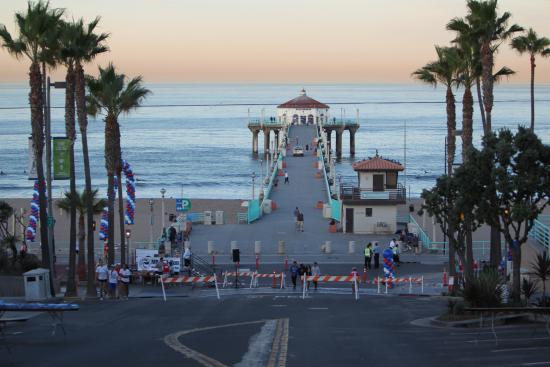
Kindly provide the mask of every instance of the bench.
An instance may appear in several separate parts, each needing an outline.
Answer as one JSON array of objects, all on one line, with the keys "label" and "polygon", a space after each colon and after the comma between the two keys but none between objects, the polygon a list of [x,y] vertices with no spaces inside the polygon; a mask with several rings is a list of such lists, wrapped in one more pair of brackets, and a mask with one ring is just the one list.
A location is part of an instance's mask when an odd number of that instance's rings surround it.
[{"label": "bench", "polygon": [[[496,313],[511,313],[518,314],[522,313],[529,314],[533,314],[536,321],[537,315],[550,315],[550,307],[497,307],[493,308],[477,307],[472,308],[465,308],[464,310],[468,312],[480,313],[480,329],[476,337],[476,343],[478,340],[479,334],[482,328],[483,328],[484,314],[489,314],[491,317],[491,330],[495,339],[495,344],[498,345],[498,339],[494,325]],[[550,337],[550,320],[549,316],[544,318],[546,330]],[[537,326],[535,323],[535,328],[533,334],[536,332]]]},{"label": "bench", "polygon": [[15,321],[25,321],[21,318],[17,319],[8,318],[4,319],[2,317],[6,311],[24,312],[47,312],[51,318],[53,323],[52,324],[53,328],[52,332],[52,336],[56,334],[57,327],[60,327],[64,335],[67,335],[63,323],[63,318],[64,312],[71,311],[78,311],[81,307],[77,304],[59,304],[37,303],[5,303],[0,301],[0,332],[5,340],[5,335],[4,330],[7,323]]}]

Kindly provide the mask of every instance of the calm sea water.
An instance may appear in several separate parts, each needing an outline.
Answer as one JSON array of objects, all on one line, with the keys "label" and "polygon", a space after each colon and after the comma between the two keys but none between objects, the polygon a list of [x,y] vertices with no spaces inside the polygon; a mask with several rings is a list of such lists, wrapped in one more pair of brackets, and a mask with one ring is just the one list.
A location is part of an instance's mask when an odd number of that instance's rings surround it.
[{"label": "calm sea water", "polygon": [[[445,91],[420,85],[373,85],[321,84],[305,85],[266,84],[150,84],[153,94],[144,102],[147,106],[120,118],[123,155],[132,165],[138,179],[137,197],[158,197],[160,188],[166,188],[167,196],[201,198],[249,198],[251,190],[251,172],[260,172],[260,161],[251,155],[251,134],[247,128],[247,115],[259,117],[263,107],[266,116],[276,116],[276,105],[297,96],[302,87],[306,88],[308,95],[325,103],[345,103],[331,105],[331,115],[337,117],[355,118],[358,107],[361,127],[356,136],[356,157],[349,157],[349,139],[346,131],[343,146],[344,156],[336,169],[344,176],[353,176],[352,162],[375,154],[376,149],[385,157],[404,161],[405,129],[406,122],[406,156],[407,174],[406,183],[411,189],[412,196],[418,196],[423,188],[431,187],[444,169],[444,137],[446,133],[445,105],[441,103],[398,103],[403,102],[444,102]],[[27,139],[30,133],[30,113],[28,109],[0,109],[0,169],[5,174],[0,176],[0,197],[31,197],[32,183],[23,172],[27,169],[28,152]],[[529,89],[527,85],[500,85],[495,92],[496,103],[494,109],[494,128],[508,127],[513,129],[529,122]],[[89,121],[89,141],[93,185],[105,194],[106,184],[103,151],[104,122],[100,119]],[[545,143],[550,143],[550,85],[543,85],[536,88],[537,104],[536,131]],[[24,84],[0,84],[0,107],[28,106],[28,87]],[[60,137],[64,132],[63,109],[54,109],[52,113],[53,134]],[[80,140],[78,141],[76,155],[78,184],[83,186],[83,172]],[[474,143],[479,144],[482,129],[477,104],[474,116]],[[159,107],[159,105],[192,104],[236,104],[244,106],[188,107]],[[64,106],[64,97],[62,91],[52,90],[52,106]],[[56,197],[68,186],[68,181],[56,181],[53,190]],[[460,129],[461,105],[457,104],[457,124]],[[461,91],[457,91],[457,100],[461,100]]]}]

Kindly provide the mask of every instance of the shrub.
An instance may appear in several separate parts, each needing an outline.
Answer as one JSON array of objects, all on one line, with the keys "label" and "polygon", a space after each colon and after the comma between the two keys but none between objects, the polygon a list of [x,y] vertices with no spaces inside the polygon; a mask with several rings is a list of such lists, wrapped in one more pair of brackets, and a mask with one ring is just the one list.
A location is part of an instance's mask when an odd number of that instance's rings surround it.
[{"label": "shrub", "polygon": [[502,300],[502,280],[497,271],[489,268],[481,272],[478,278],[466,284],[464,288],[463,294],[465,302],[471,307],[500,307]]},{"label": "shrub", "polygon": [[447,314],[450,315],[454,315],[454,316],[458,315],[462,315],[465,313],[464,308],[464,302],[457,300],[450,299],[449,301],[448,299],[447,309],[448,307]]},{"label": "shrub", "polygon": [[522,292],[526,299],[526,303],[529,304],[531,297],[535,294],[536,290],[536,286],[535,282],[532,281],[524,278],[522,282]]}]

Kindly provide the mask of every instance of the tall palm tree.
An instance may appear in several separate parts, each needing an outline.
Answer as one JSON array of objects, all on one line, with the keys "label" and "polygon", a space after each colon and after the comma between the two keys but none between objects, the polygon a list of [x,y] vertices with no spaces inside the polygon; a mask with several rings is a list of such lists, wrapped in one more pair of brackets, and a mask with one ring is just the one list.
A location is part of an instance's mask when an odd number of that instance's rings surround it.
[{"label": "tall palm tree", "polygon": [[[69,149],[70,183],[70,192],[71,196],[76,197],[76,183],[75,170],[74,147],[76,136],[75,101],[75,83],[74,60],[76,49],[76,41],[78,34],[78,28],[77,24],[62,21],[60,25],[61,30],[59,39],[59,48],[56,56],[59,62],[66,67],[65,108],[65,133],[70,142]],[[77,295],[75,276],[76,262],[76,209],[74,201],[69,201],[70,224],[69,229],[69,271],[67,280],[66,295],[70,297]]]},{"label": "tall palm tree", "polygon": [[499,16],[497,9],[498,5],[498,0],[467,0],[468,15],[464,21],[468,23],[472,29],[479,43],[482,65],[482,80],[483,98],[486,120],[484,131],[486,135],[492,131],[492,111],[494,100],[493,94],[494,84],[493,70],[494,66],[494,56],[502,42],[512,37],[514,33],[522,31],[523,28],[515,24],[508,26],[511,15],[508,11]]},{"label": "tall palm tree", "polygon": [[[31,121],[33,148],[37,177],[39,185],[40,235],[43,267],[50,268],[50,256],[48,242],[47,209],[45,177],[43,164],[44,142],[44,129],[43,76],[40,69],[40,64],[49,60],[49,49],[53,39],[52,31],[56,30],[64,10],[51,8],[48,2],[39,1],[34,3],[29,0],[26,13],[15,13],[15,21],[19,37],[14,39],[5,26],[0,24],[0,39],[2,43],[2,47],[17,58],[26,58],[30,61],[29,76],[30,91],[29,96],[29,101],[31,113]],[[53,290],[53,281],[50,286]]]},{"label": "tall palm tree", "polygon": [[534,131],[535,117],[534,83],[535,73],[535,56],[540,55],[544,57],[550,56],[550,39],[543,37],[539,38],[536,32],[531,27],[526,34],[515,38],[514,38],[511,43],[512,48],[518,51],[521,56],[525,53],[529,53],[530,57],[531,78],[530,82],[531,104],[531,123],[530,127],[532,131]]},{"label": "tall palm tree", "polygon": [[[457,86],[459,65],[457,49],[450,47],[442,47],[436,46],[437,60],[429,63],[412,73],[413,77],[425,83],[435,86],[439,83],[446,87],[446,103],[447,125],[447,142],[446,146],[447,152],[447,172],[451,173],[454,161],[456,146],[456,112],[455,97],[453,93],[453,87]],[[450,272],[451,276],[455,274],[455,250],[451,245],[448,252]]]},{"label": "tall palm tree", "polygon": [[[67,212],[74,208],[78,211],[78,241],[79,245],[78,260],[78,271],[81,276],[86,272],[86,247],[84,246],[86,238],[85,219],[88,210],[87,206],[88,202],[93,202],[93,210],[92,215],[96,215],[101,213],[106,204],[106,200],[97,198],[97,194],[98,190],[94,190],[90,192],[84,190],[80,192],[77,190],[73,193],[69,191],[64,193],[64,198],[58,201],[57,206]],[[94,282],[90,283],[95,290]],[[73,268],[73,273],[75,272]]]},{"label": "tall palm tree", "polygon": [[[142,86],[142,76],[136,77],[126,83],[126,75],[117,73],[113,64],[109,64],[105,69],[99,67],[99,74],[98,78],[88,77],[87,82],[89,93],[89,112],[93,117],[102,111],[105,115],[105,160],[108,179],[108,196],[109,226],[108,241],[109,251],[108,255],[109,263],[114,263],[114,204],[115,200],[114,183],[114,178],[118,176],[118,186],[122,184],[121,179],[122,165],[120,143],[120,130],[118,119],[121,113],[128,113],[139,106],[150,91]],[[125,246],[123,246],[124,234],[124,213],[119,211],[121,219],[121,254],[125,253]]]},{"label": "tall palm tree", "polygon": [[[82,146],[84,164],[85,188],[86,192],[92,192],[92,182],[90,168],[87,134],[88,118],[87,113],[85,87],[84,64],[91,61],[98,55],[109,50],[104,44],[109,35],[105,33],[95,34],[94,32],[101,18],[97,17],[91,22],[85,25],[82,19],[77,22],[79,33],[75,45],[76,52],[74,57],[75,69],[75,85],[77,114]],[[92,297],[96,296],[96,290],[94,285],[95,279],[94,238],[93,220],[94,210],[94,202],[90,200],[87,204],[86,217],[87,239],[87,296]],[[81,242],[82,247],[85,245]]]}]

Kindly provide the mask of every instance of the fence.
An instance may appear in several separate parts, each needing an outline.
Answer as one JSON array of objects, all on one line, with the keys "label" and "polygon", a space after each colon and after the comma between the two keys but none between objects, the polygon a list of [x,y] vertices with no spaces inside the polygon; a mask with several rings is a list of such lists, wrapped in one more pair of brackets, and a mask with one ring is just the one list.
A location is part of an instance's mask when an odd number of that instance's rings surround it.
[{"label": "fence", "polygon": [[197,283],[214,283],[218,300],[220,299],[220,295],[217,280],[216,274],[211,276],[197,276],[193,277],[187,276],[160,278],[160,281],[163,294],[163,298],[166,303],[167,298],[166,297],[166,293],[164,284],[192,283],[192,284]]},{"label": "fence", "polygon": [[530,237],[533,238],[536,243],[541,246],[548,252],[550,252],[550,233],[549,226],[542,221],[548,221],[550,218],[550,216],[545,215],[538,218],[539,219],[535,219],[534,224],[529,234]]},{"label": "fence", "polygon": [[353,291],[356,301],[359,297],[358,292],[358,288],[359,276],[357,273],[356,275],[338,276],[329,275],[319,276],[302,276],[301,279],[303,284],[303,288],[302,299],[306,299],[305,298],[308,288],[308,282],[348,282],[353,284]]}]

